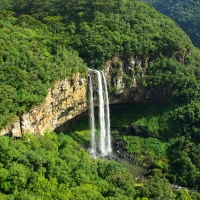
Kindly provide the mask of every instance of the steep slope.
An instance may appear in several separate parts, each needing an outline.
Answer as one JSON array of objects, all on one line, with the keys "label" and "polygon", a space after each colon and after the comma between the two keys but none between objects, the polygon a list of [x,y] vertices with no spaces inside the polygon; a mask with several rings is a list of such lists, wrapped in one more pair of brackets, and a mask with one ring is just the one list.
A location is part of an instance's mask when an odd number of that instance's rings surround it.
[{"label": "steep slope", "polygon": [[199,1],[191,0],[186,0],[178,1],[172,0],[174,1],[156,0],[145,0],[146,2],[150,2],[158,11],[170,17],[175,21],[176,21],[179,26],[188,34],[192,41],[195,46],[200,47],[200,38],[199,40],[200,34],[199,36],[200,30],[200,3]]},{"label": "steep slope", "polygon": [[[15,120],[15,116],[22,118],[24,113],[32,107],[41,103],[47,94],[47,89],[55,86],[56,81],[67,77],[73,86],[73,78],[79,73],[86,77],[87,68],[83,61],[91,68],[104,70],[107,76],[108,87],[112,98],[111,103],[122,103],[125,98],[133,99],[140,91],[147,100],[145,103],[151,102],[162,104],[164,108],[169,104],[173,105],[173,110],[163,114],[161,125],[157,123],[160,115],[152,119],[148,113],[147,119],[133,122],[138,126],[143,122],[142,126],[149,128],[149,122],[156,126],[148,132],[149,136],[167,139],[165,133],[169,133],[169,141],[172,137],[170,164],[168,169],[164,168],[158,161],[158,168],[169,176],[170,181],[187,186],[199,188],[199,163],[198,159],[200,131],[199,124],[199,110],[200,52],[192,44],[189,37],[169,18],[159,13],[150,5],[134,0],[115,1],[85,0],[32,1],[25,0],[17,1],[7,0],[4,9],[13,9],[16,13],[14,18],[14,13],[7,11],[0,11],[1,43],[0,77],[1,81],[0,94],[0,129],[11,120]],[[171,126],[164,122],[170,119],[172,127],[176,127],[171,134]],[[76,102],[69,110],[62,110],[64,115],[76,106]],[[31,126],[38,122],[34,115]],[[60,109],[61,102],[57,101],[56,108]],[[129,113],[124,119],[132,117]],[[72,86],[72,95],[76,88]],[[159,97],[156,102],[153,97]],[[131,124],[125,124],[126,129]],[[140,143],[146,143],[141,138]],[[83,100],[85,106],[86,96]],[[86,89],[81,95],[86,94]],[[166,126],[162,128],[162,123]],[[157,139],[152,141],[156,143]]]},{"label": "steep slope", "polygon": [[65,39],[58,34],[53,34],[49,32],[46,26],[30,16],[26,15],[16,18],[13,17],[14,13],[9,11],[0,11],[0,40],[1,44],[0,51],[0,98],[0,129],[6,125],[12,119],[17,115],[18,116],[27,111],[32,107],[41,103],[46,97],[48,88],[52,87],[56,80],[63,79],[70,76],[74,73],[80,72],[86,74],[87,70],[86,66],[74,50],[70,49],[67,50],[63,43]]},{"label": "steep slope", "polygon": [[[48,1],[43,2],[33,1],[30,6],[28,1],[24,0],[19,7],[18,2],[13,2],[13,9],[18,17],[21,13],[29,14],[45,22],[48,26],[49,30],[52,34],[59,33],[55,40],[55,47],[60,42],[62,47],[70,46],[79,52],[79,56],[87,63],[89,67],[98,68],[102,68],[106,61],[116,56],[120,58],[124,63],[124,70],[128,65],[127,60],[133,57],[141,61],[141,65],[145,73],[146,71],[148,76],[145,81],[141,81],[142,86],[146,86],[169,85],[169,87],[174,89],[173,96],[183,96],[182,102],[196,97],[194,90],[191,95],[180,94],[183,87],[184,91],[192,85],[195,91],[199,89],[196,83],[195,83],[199,73],[199,53],[192,45],[188,36],[172,21],[168,18],[160,14],[146,3],[142,3],[136,0],[132,1],[114,1],[110,0],[106,2],[102,2],[98,0],[92,1],[88,0],[80,1]],[[127,69],[127,73],[137,73],[137,68],[132,72]],[[183,76],[184,81],[179,79]]]}]

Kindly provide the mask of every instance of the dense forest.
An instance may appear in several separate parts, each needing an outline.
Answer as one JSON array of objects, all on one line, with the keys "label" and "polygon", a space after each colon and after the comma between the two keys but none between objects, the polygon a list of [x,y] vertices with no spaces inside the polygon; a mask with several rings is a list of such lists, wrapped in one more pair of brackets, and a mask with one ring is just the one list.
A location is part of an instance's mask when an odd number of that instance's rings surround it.
[{"label": "dense forest", "polygon": [[37,105],[43,101],[47,93],[47,88],[53,86],[55,81],[76,72],[86,73],[87,69],[86,66],[78,56],[77,52],[64,44],[68,43],[66,38],[58,34],[54,34],[48,30],[46,25],[27,15],[23,15],[17,18],[13,17],[14,13],[10,11],[0,11],[0,24],[1,22],[0,37],[1,45],[0,50],[1,54],[0,65],[1,74],[0,72],[0,102],[1,100],[0,109],[1,114],[0,117],[0,129],[9,121],[14,118],[16,114],[20,114],[26,111],[35,105]]},{"label": "dense forest", "polygon": [[185,0],[179,1],[171,0],[173,1],[157,0],[142,0],[144,1],[152,3],[153,6],[160,12],[168,16],[178,23],[178,25],[188,34],[192,41],[194,45],[200,48],[200,16],[200,3],[199,1],[191,0]]},{"label": "dense forest", "polygon": [[[134,182],[132,175],[117,162],[90,158],[88,154],[81,146],[84,142],[79,140],[73,141],[72,138],[78,138],[85,129],[86,135],[90,134],[86,122],[65,134],[47,133],[43,136],[37,135],[33,136],[27,135],[18,140],[4,136],[0,138],[1,157],[0,162],[0,199],[135,199],[139,200],[174,199],[200,199],[199,193],[185,189],[177,191],[172,191],[171,183],[195,190],[200,190],[200,162],[199,155],[200,127],[199,123],[200,115],[199,89],[200,83],[200,51],[194,47],[186,33],[178,27],[176,23],[169,18],[157,12],[150,4],[134,0],[115,0],[99,1],[83,0],[79,1],[53,0],[37,1],[22,0],[18,1],[6,0],[0,3],[0,82],[0,129],[11,122],[16,116],[20,115],[43,101],[47,93],[47,87],[53,87],[56,80],[71,76],[73,73],[80,72],[83,76],[87,76],[87,67],[102,69],[106,61],[117,55],[124,61],[134,56],[147,61],[146,75],[138,79],[138,83],[141,88],[152,88],[161,87],[169,89],[170,93],[167,99],[160,105],[132,105],[122,112],[111,115],[111,127],[116,148],[121,148],[137,163],[147,168],[149,177],[138,183]],[[83,129],[78,131],[78,127]]]},{"label": "dense forest", "polygon": [[44,137],[39,135],[35,137],[33,135],[29,135],[17,141],[7,137],[0,137],[1,145],[1,156],[0,160],[1,166],[0,170],[1,188],[0,199],[39,199],[49,199],[53,200],[58,199],[62,200],[67,199],[105,199],[111,199],[108,197],[113,197],[113,199],[129,199],[135,195],[136,195],[133,185],[133,180],[127,170],[118,163],[113,161],[107,161],[91,159],[86,151],[83,149],[74,141],[69,137],[62,134],[58,135],[51,133],[46,133]]}]

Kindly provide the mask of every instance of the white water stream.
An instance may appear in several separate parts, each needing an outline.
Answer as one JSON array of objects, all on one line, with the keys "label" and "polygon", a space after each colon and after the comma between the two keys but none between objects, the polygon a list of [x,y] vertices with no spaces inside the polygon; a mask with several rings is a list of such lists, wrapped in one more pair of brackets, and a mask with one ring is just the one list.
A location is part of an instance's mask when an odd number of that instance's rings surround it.
[{"label": "white water stream", "polygon": [[[107,85],[105,77],[103,73],[97,70],[91,70],[90,68],[89,83],[89,94],[90,112],[90,116],[91,136],[91,145],[90,152],[91,156],[96,157],[100,156],[103,157],[112,153],[111,139],[110,130],[110,122],[109,101],[107,88]],[[93,89],[93,85],[92,72],[93,74],[94,72],[97,83],[99,112],[98,118],[99,116],[99,137],[96,137],[95,132],[95,125],[94,108]]]},{"label": "white water stream", "polygon": [[95,122],[94,113],[93,92],[93,87],[91,75],[89,75],[89,97],[90,113],[90,119],[91,135],[91,146],[90,153],[94,158],[96,155],[96,149],[95,134]]},{"label": "white water stream", "polygon": [[104,86],[104,90],[105,104],[105,111],[106,127],[106,152],[108,153],[112,153],[111,139],[110,128],[110,118],[109,103],[108,95],[107,84],[106,79],[103,73],[104,72],[101,72],[102,74]]}]

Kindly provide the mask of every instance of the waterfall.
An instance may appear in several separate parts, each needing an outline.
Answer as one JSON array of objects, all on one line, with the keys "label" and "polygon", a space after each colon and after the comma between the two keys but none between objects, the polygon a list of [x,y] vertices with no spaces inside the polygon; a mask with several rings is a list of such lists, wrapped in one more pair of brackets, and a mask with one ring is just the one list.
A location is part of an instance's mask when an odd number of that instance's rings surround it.
[{"label": "waterfall", "polygon": [[90,153],[94,158],[96,155],[96,149],[95,134],[95,127],[94,112],[93,94],[93,88],[91,75],[89,75],[89,97],[90,113],[90,119],[91,135],[91,146]]},{"label": "waterfall", "polygon": [[105,110],[106,126],[106,139],[107,137],[106,144],[106,151],[107,153],[111,153],[112,151],[111,142],[110,127],[110,118],[109,105],[108,92],[107,87],[107,83],[104,75],[103,72],[101,72],[102,74],[104,86],[105,100],[105,107],[106,105]]},{"label": "waterfall", "polygon": [[97,79],[98,89],[98,95],[99,113],[98,118],[99,116],[99,141],[97,141],[97,137],[95,135],[95,123],[94,110],[93,87],[92,78],[90,74],[89,77],[89,92],[90,98],[89,96],[90,108],[90,116],[91,136],[91,147],[90,152],[91,156],[95,157],[97,156],[97,152],[101,154],[99,156],[103,157],[107,155],[112,153],[111,139],[110,130],[110,120],[109,103],[107,87],[107,85],[105,77],[103,73],[97,70],[93,70],[89,69],[90,73],[94,73]]},{"label": "waterfall", "polygon": [[105,120],[104,103],[104,98],[103,93],[102,80],[101,73],[99,71],[95,70],[96,74],[97,74],[98,88],[99,105],[99,115],[100,131],[100,135],[99,148],[100,152],[102,155],[106,155],[105,143],[106,141],[105,142],[106,137],[105,139],[106,133],[105,124]]}]

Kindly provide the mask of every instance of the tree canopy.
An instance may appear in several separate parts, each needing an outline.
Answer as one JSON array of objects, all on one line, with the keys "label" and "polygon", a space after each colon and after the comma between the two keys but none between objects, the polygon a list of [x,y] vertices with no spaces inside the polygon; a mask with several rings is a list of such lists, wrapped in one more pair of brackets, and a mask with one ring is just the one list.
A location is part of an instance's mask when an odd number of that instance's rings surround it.
[{"label": "tree canopy", "polygon": [[[120,1],[116,0],[102,1],[97,0],[93,1],[89,0],[57,1],[50,0],[40,1],[33,1],[25,0],[19,1],[7,0],[5,3],[0,5],[1,47],[1,74],[0,76],[2,88],[0,92],[0,99],[2,103],[0,110],[1,114],[0,125],[1,128],[17,114],[20,114],[43,101],[47,92],[47,88],[57,80],[76,72],[86,72],[86,66],[83,61],[91,68],[101,69],[107,61],[115,56],[122,58],[124,62],[132,56],[139,58],[147,62],[146,76],[139,81],[142,87],[152,87],[161,86],[171,89],[171,99],[180,103],[189,102],[198,98],[199,90],[199,67],[200,53],[191,43],[189,38],[173,21],[157,12],[150,4],[129,0]],[[6,108],[2,105],[7,104]]]},{"label": "tree canopy", "polygon": [[199,36],[200,28],[200,17],[199,19],[200,13],[200,5],[199,1],[191,0],[174,1],[156,0],[143,0],[146,1],[151,2],[154,7],[160,12],[168,16],[178,23],[178,25],[188,34],[192,41],[195,46],[200,47],[200,38],[199,40],[200,34]]},{"label": "tree canopy", "polygon": [[18,114],[25,112],[33,106],[42,102],[46,96],[48,87],[52,86],[56,80],[65,78],[73,73],[78,72],[86,74],[87,69],[85,64],[78,56],[77,52],[66,46],[69,42],[63,33],[52,34],[48,29],[46,25],[28,15],[22,15],[17,18],[13,17],[14,13],[10,11],[0,11],[0,22],[1,26],[0,33],[0,40],[1,44],[0,51],[0,86],[0,129]]},{"label": "tree canopy", "polygon": [[[128,60],[132,57],[145,61],[146,65],[142,66],[145,76],[138,76],[138,87],[149,88],[161,87],[169,91],[168,102],[164,102],[167,108],[162,108],[160,113],[155,114],[156,110],[149,112],[145,109],[145,116],[141,117],[141,113],[136,117],[129,112],[124,118],[115,119],[114,123],[127,121],[121,126],[126,129],[129,125],[138,127],[136,134],[143,132],[143,137],[123,136],[122,141],[125,149],[135,160],[145,164],[149,161],[152,165],[149,173],[154,176],[140,184],[139,188],[135,188],[131,175],[118,163],[91,159],[85,151],[67,136],[46,133],[45,137],[28,135],[17,141],[11,138],[1,137],[0,180],[0,198],[9,199],[107,199],[160,199],[166,197],[170,199],[190,198],[187,190],[182,190],[175,195],[171,192],[169,181],[185,186],[199,189],[200,185],[199,165],[199,139],[200,141],[199,112],[200,54],[199,49],[195,48],[187,34],[177,26],[175,22],[155,10],[150,4],[134,0],[109,0],[105,1],[91,0],[50,0],[38,1],[22,0],[18,1],[6,0],[0,6],[0,129],[24,112],[43,101],[47,93],[47,88],[53,85],[56,80],[68,77],[77,72],[86,75],[87,67],[102,69],[107,61],[117,56],[122,60],[125,68]],[[195,30],[198,30],[198,9],[191,13],[185,0],[182,7],[176,7],[181,13],[183,8],[188,7],[187,16],[195,17]],[[129,85],[131,81],[127,74],[122,77]],[[189,24],[185,17],[180,17],[183,22],[187,21],[185,27]],[[179,1],[170,1],[170,3],[182,3]],[[194,38],[194,44],[198,44],[198,40]],[[159,191],[155,191],[158,186]]]},{"label": "tree canopy", "polygon": [[133,178],[131,174],[117,162],[98,160],[90,158],[89,154],[74,141],[70,137],[63,134],[56,135],[55,133],[47,133],[43,136],[39,135],[27,135],[19,140],[3,136],[0,139],[0,148],[1,152],[0,165],[0,196],[4,199],[56,199],[65,200],[90,199],[131,199],[135,196],[135,192]]}]

